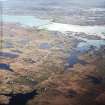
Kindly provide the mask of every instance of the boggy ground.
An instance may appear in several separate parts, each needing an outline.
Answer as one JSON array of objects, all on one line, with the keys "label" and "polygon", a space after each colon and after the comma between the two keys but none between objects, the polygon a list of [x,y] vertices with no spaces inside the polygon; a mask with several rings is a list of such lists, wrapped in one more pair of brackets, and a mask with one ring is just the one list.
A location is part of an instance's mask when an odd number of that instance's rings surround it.
[{"label": "boggy ground", "polygon": [[104,56],[105,50],[100,49],[102,50],[95,52],[95,54],[89,53],[80,56],[81,59],[85,59],[89,64],[85,65],[85,66],[78,64],[74,65],[74,67],[72,68],[67,68],[69,69],[62,74],[52,76],[45,81],[39,86],[44,88],[40,89],[39,90],[40,95],[39,96],[34,98],[33,100],[29,101],[28,105],[105,105],[105,99],[104,101],[105,95],[105,54]]},{"label": "boggy ground", "polygon": [[22,105],[105,105],[104,96],[105,98],[105,48],[103,47],[98,50],[91,50],[79,56],[79,59],[87,62],[85,65],[77,63],[72,66],[74,67],[69,67],[65,68],[68,64],[67,65],[67,60],[70,55],[72,51],[72,50],[77,43],[78,41],[73,38],[69,36],[65,36],[62,34],[58,32],[50,32],[43,30],[35,30],[35,26],[33,29],[28,27],[22,27],[18,24],[4,24],[3,39],[3,48],[0,53],[0,104],[3,105],[3,104],[8,105]]},{"label": "boggy ground", "polygon": [[[17,95],[17,96],[21,94],[22,95],[27,94],[24,96],[27,96],[28,92],[30,97],[30,93],[34,90],[37,90],[37,86],[40,86],[41,83],[46,80],[50,77],[54,75],[62,73],[64,70],[64,66],[66,62],[66,60],[69,55],[68,53],[71,51],[73,45],[72,41],[74,41],[74,39],[72,38],[68,38],[62,35],[58,32],[48,32],[44,30],[35,30],[35,26],[33,29],[28,27],[22,27],[18,24],[10,24],[7,23],[3,25],[3,35],[2,48],[0,51],[0,93],[1,99],[0,103],[3,104],[13,105],[8,103],[11,98],[11,97],[15,97],[12,95]],[[29,99],[25,100],[28,101],[28,100]],[[26,102],[23,103],[26,104]]]}]

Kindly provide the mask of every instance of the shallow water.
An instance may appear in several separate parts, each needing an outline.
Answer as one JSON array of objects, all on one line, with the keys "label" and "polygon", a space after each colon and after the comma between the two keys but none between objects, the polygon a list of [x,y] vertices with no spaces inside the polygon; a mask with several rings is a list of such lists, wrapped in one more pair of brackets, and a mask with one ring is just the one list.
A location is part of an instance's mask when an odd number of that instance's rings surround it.
[{"label": "shallow water", "polygon": [[35,26],[36,27],[42,25],[48,24],[50,21],[48,20],[42,20],[37,18],[33,16],[20,16],[14,15],[16,16],[12,15],[3,15],[3,21],[6,22],[14,23],[18,23],[24,26],[28,26],[31,27]]},{"label": "shallow water", "polygon": [[40,44],[39,48],[42,49],[47,49],[51,48],[51,45],[47,43],[44,43]]}]

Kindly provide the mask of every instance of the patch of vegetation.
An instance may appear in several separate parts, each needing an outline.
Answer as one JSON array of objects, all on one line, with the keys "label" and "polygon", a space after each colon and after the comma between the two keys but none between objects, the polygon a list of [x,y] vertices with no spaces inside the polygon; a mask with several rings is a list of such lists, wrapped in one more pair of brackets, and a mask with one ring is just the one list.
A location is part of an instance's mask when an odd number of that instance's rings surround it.
[{"label": "patch of vegetation", "polygon": [[21,76],[19,77],[13,81],[20,84],[30,84],[34,83],[37,84],[37,82],[30,77],[28,76]]}]

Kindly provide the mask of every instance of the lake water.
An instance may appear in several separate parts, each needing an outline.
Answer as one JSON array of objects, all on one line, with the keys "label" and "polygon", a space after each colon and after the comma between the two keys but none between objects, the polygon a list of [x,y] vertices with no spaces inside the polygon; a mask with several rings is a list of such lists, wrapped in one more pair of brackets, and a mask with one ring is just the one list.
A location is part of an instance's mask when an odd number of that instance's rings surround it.
[{"label": "lake water", "polygon": [[49,23],[51,21],[47,20],[43,20],[36,18],[33,16],[20,16],[14,15],[16,16],[12,15],[3,15],[3,17],[2,17],[4,22],[17,23],[18,23],[24,26],[34,27],[35,26],[36,27],[44,25]]},{"label": "lake water", "polygon": [[[89,48],[90,46],[94,46],[98,48],[101,46],[105,45],[105,26],[86,26],[74,25],[68,24],[56,23],[52,22],[49,20],[47,20],[39,19],[33,16],[21,16],[17,15],[19,16],[15,15],[17,16],[11,15],[3,15],[3,21],[5,22],[14,23],[18,23],[22,25],[22,26],[37,27],[39,29],[44,29],[50,31],[56,31],[66,34],[66,32],[72,31],[73,32],[82,32],[87,34],[90,35],[98,36],[102,38],[101,40],[88,40],[87,38],[83,38],[79,36],[77,37],[78,41],[79,39],[83,39],[83,41],[86,40],[84,41],[86,42],[82,42],[78,44],[78,48],[82,50],[85,49],[85,50]],[[49,48],[49,44],[48,46],[45,42],[45,44],[43,44],[39,47],[44,48]],[[72,37],[75,37],[75,33],[74,36]],[[7,55],[6,53],[5,55]]]},{"label": "lake water", "polygon": [[0,69],[12,71],[13,73],[13,70],[11,69],[9,64],[4,63],[0,63]]},{"label": "lake water", "polygon": [[[12,15],[3,15],[3,21],[6,22],[19,23],[24,26],[34,27],[34,26],[39,28],[40,29],[45,29],[51,31],[68,32],[66,31],[78,32],[82,32],[90,34],[100,34],[105,33],[105,26],[86,26],[74,25],[68,24],[58,23],[52,22],[49,20],[39,19],[33,16],[21,16],[17,15],[19,16],[15,15],[16,16]],[[105,35],[100,36],[104,38],[105,38]]]},{"label": "lake water", "polygon": [[102,46],[105,46],[105,40],[88,40],[85,42],[80,42],[77,47],[77,49],[81,51],[81,52],[85,50],[85,51],[90,49],[91,45],[92,46],[98,49]]},{"label": "lake water", "polygon": [[[105,26],[87,26],[73,25],[69,24],[55,23],[50,23],[52,24],[45,25],[40,27],[40,29],[43,29],[44,28],[51,31],[56,31],[65,32],[69,31],[74,32],[81,32],[89,34],[101,34],[105,32]],[[105,36],[104,37],[105,39]]]},{"label": "lake water", "polygon": [[84,65],[88,64],[86,61],[79,59],[80,54],[86,53],[87,51],[92,50],[92,48],[98,49],[102,46],[105,46],[105,40],[87,40],[87,42],[80,42],[77,46],[75,50],[72,50],[74,51],[70,54],[70,58],[69,56],[67,63],[69,64],[65,67],[68,68],[69,66],[69,68],[74,66],[74,65],[78,63]]},{"label": "lake water", "polygon": [[35,91],[37,90],[33,90],[32,92],[23,94],[22,93],[14,94],[10,93],[12,94],[3,94],[3,95],[11,97],[9,101],[8,105],[26,105],[28,101],[32,99],[37,95],[39,94]]},{"label": "lake water", "polygon": [[39,47],[41,49],[47,49],[51,48],[51,45],[48,43],[41,43]]},{"label": "lake water", "polygon": [[68,65],[65,67],[67,70],[68,67],[71,68],[76,64],[78,63],[82,65],[84,65],[88,64],[86,61],[82,60],[79,59],[80,52],[79,52],[76,50],[74,50],[70,55],[70,56],[67,61]]}]

